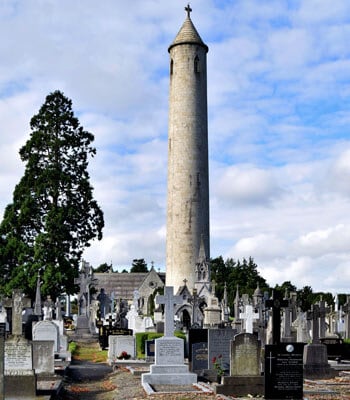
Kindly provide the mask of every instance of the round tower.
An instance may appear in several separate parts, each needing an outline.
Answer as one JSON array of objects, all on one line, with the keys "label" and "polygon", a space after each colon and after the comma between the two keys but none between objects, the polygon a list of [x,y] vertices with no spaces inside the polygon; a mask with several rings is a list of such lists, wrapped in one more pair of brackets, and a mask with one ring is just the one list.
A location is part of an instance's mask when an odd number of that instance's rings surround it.
[{"label": "round tower", "polygon": [[209,49],[200,37],[190,18],[191,8],[186,6],[187,17],[175,39],[169,47],[170,61],[169,125],[168,130],[168,181],[166,255],[166,285],[174,287],[175,294],[186,278],[188,287],[191,292],[199,278],[196,275],[196,266],[199,257],[209,259],[209,189],[208,166],[207,79],[207,70],[206,55]]}]

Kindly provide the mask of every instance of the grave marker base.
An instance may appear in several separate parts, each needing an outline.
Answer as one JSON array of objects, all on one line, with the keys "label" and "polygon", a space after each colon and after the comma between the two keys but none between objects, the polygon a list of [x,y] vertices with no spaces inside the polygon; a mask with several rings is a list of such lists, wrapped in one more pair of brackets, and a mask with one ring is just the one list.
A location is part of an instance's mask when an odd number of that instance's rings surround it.
[{"label": "grave marker base", "polygon": [[248,376],[222,376],[222,384],[215,386],[215,393],[218,394],[228,395],[245,396],[249,395],[256,396],[260,396],[264,394],[264,377]]}]

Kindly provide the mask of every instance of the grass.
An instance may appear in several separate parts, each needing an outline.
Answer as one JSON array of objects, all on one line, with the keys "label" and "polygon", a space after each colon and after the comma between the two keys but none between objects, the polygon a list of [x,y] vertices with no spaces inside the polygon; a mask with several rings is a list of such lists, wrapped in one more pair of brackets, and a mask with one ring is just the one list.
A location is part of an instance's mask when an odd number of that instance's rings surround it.
[{"label": "grass", "polygon": [[78,360],[83,360],[98,363],[107,362],[107,350],[101,350],[98,344],[92,343],[94,344],[90,344],[82,345],[72,341],[69,345],[69,349],[72,354],[72,358]]}]

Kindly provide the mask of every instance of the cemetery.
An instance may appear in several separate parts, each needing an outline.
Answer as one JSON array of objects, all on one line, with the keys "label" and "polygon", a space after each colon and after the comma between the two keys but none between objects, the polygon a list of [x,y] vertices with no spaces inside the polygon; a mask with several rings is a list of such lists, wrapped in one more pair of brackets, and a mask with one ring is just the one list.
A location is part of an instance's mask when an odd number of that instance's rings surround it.
[{"label": "cemetery", "polygon": [[[220,400],[256,398],[275,399],[350,399],[350,294],[346,294],[346,303],[340,307],[329,304],[321,298],[302,311],[297,293],[287,290],[282,296],[275,290],[260,291],[258,280],[253,294],[241,292],[237,283],[234,301],[229,300],[227,282],[214,282],[212,278],[209,251],[209,204],[206,138],[207,117],[206,86],[206,54],[209,48],[201,39],[190,18],[191,8],[186,5],[187,18],[175,39],[168,49],[171,57],[171,78],[170,123],[174,128],[170,133],[188,128],[182,139],[191,144],[191,158],[174,139],[171,145],[178,150],[178,154],[171,154],[169,164],[171,184],[169,190],[182,186],[180,191],[169,196],[167,228],[167,258],[166,273],[157,273],[153,267],[147,272],[127,273],[97,272],[83,259],[70,283],[78,290],[72,296],[47,284],[43,295],[42,285],[45,266],[34,276],[35,300],[28,297],[22,288],[13,288],[11,296],[0,297],[0,400],[35,400],[95,399],[135,399],[150,398]],[[187,68],[176,68],[178,64],[187,66],[190,61],[195,84],[188,87],[182,83],[187,80]],[[79,349],[92,350],[91,354],[100,356],[82,359]],[[188,121],[182,120],[183,108],[189,113]],[[196,151],[205,147],[204,156]]]},{"label": "cemetery", "polygon": [[[68,348],[70,343],[106,351],[99,366],[105,375],[113,376],[116,383],[110,386],[108,390],[114,390],[119,376],[126,373],[133,377],[145,397],[164,392],[186,392],[208,396],[226,396],[226,398],[263,397],[267,399],[301,399],[307,397],[307,387],[312,387],[309,392],[317,392],[317,382],[336,378],[344,381],[343,388],[350,390],[350,359],[348,351],[349,333],[349,315],[342,310],[320,313],[320,309],[329,309],[323,301],[313,305],[308,313],[300,312],[294,294],[288,294],[281,300],[272,293],[251,298],[244,294],[235,296],[238,300],[237,315],[225,322],[224,305],[217,301],[219,313],[203,321],[203,327],[194,323],[190,330],[176,317],[176,312],[187,300],[173,291],[173,287],[164,287],[164,295],[155,295],[155,313],[146,324],[135,291],[133,301],[114,299],[108,304],[108,313],[102,316],[101,304],[87,294],[95,279],[87,263],[83,263],[78,282],[80,302],[85,306],[78,308],[78,315],[71,316],[75,325],[67,329],[63,322],[68,306],[63,310],[61,305],[52,303],[50,313],[47,302],[36,297],[36,304],[42,303],[41,313],[20,290],[14,290],[12,297],[1,299],[1,335],[2,369],[1,382],[4,399],[60,399],[65,390],[63,382],[65,376],[74,376],[75,366]],[[28,321],[30,319],[31,331],[29,336]],[[140,325],[135,324],[134,319],[140,319]],[[98,307],[93,313],[91,304]],[[324,389],[320,390],[319,396],[325,394]],[[340,320],[347,323],[336,326]],[[335,393],[333,385],[329,390]],[[213,302],[207,307],[212,309]],[[35,314],[36,318],[27,318]]]}]

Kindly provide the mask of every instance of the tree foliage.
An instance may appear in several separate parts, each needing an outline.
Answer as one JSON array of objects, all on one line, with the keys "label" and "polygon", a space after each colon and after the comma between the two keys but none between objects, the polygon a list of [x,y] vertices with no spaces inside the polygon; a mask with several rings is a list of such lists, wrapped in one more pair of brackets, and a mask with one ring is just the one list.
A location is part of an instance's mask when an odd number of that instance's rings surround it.
[{"label": "tree foliage", "polygon": [[3,220],[0,225],[0,290],[6,294],[10,294],[13,288],[22,288],[25,293],[33,297],[38,271],[42,271],[42,295],[50,294],[54,298],[63,292],[74,293],[74,278],[77,274],[83,250],[90,245],[90,241],[96,238],[101,240],[104,223],[103,213],[93,198],[93,189],[89,182],[88,165],[88,156],[95,156],[96,150],[91,145],[95,137],[81,127],[72,110],[72,102],[58,90],[48,95],[38,114],[33,116],[30,122],[30,138],[20,150],[21,160],[26,163],[24,175],[13,191],[13,202],[6,207]]},{"label": "tree foliage", "polygon": [[113,272],[112,262],[111,264],[106,263],[102,263],[104,264],[100,264],[95,270],[94,268],[94,272],[99,273],[108,273]]},{"label": "tree foliage", "polygon": [[132,263],[132,268],[131,266],[130,272],[134,273],[135,272],[148,272],[147,264],[144,259],[134,259]]},{"label": "tree foliage", "polygon": [[255,290],[258,286],[262,291],[268,289],[268,286],[265,279],[261,277],[257,269],[257,265],[251,257],[248,260],[244,259],[241,261],[236,261],[229,257],[225,262],[221,256],[211,260],[211,277],[216,283],[215,287],[216,294],[221,301],[223,296],[225,283],[227,287],[228,299],[229,304],[233,304],[233,303],[238,285],[240,295],[245,294],[252,296]]}]

